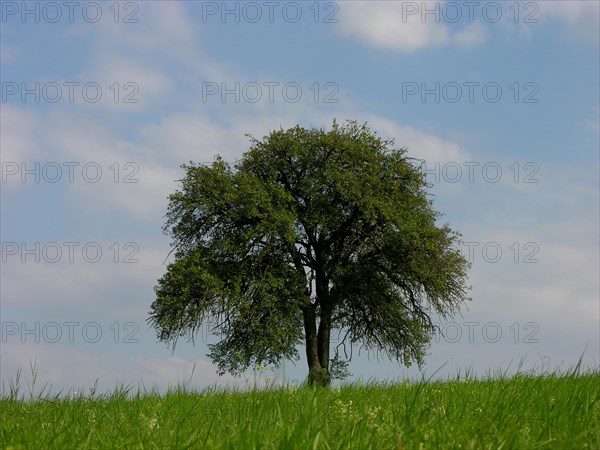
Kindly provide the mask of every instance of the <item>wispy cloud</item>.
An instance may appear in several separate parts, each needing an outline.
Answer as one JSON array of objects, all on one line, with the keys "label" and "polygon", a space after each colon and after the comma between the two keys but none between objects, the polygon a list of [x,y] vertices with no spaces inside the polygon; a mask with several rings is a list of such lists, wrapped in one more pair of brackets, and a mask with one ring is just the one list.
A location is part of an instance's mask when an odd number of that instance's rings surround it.
[{"label": "wispy cloud", "polygon": [[[13,106],[9,104],[2,104],[0,115],[2,122],[2,134],[0,135],[1,157],[3,162],[20,162],[33,155],[39,154],[40,144],[34,131],[39,125],[39,118],[37,113],[32,110],[17,106]],[[11,181],[12,177],[6,179]]]},{"label": "wispy cloud", "polygon": [[150,391],[155,388],[162,392],[169,388],[181,387],[185,386],[190,389],[200,389],[217,384],[222,386],[241,387],[245,386],[243,378],[236,378],[229,375],[217,376],[216,367],[204,359],[187,360],[176,356],[151,357],[143,356],[127,356],[120,354],[106,354],[93,344],[89,344],[85,347],[69,344],[62,346],[46,343],[35,344],[23,343],[15,344],[3,344],[1,377],[6,383],[15,381],[18,368],[22,370],[21,389],[25,391],[27,382],[31,387],[32,377],[30,364],[37,368],[37,379],[44,381],[34,389],[34,394],[39,394],[46,383],[46,393],[51,392],[55,394],[62,390],[64,394],[69,393],[87,395],[96,387],[96,393],[101,394],[114,391],[116,385],[131,389],[131,394],[143,389]]},{"label": "wispy cloud", "polygon": [[449,26],[442,20],[436,19],[431,14],[423,17],[421,9],[433,10],[440,9],[440,1],[419,2],[399,1],[395,2],[381,1],[353,1],[340,3],[340,17],[338,30],[342,35],[365,40],[368,44],[382,48],[404,52],[411,52],[431,47],[438,47],[452,45],[467,47],[484,43],[486,39],[485,29],[476,23],[465,25],[458,29]]},{"label": "wispy cloud", "polygon": [[540,25],[549,22],[562,24],[562,35],[565,39],[585,42],[596,46],[600,44],[599,34],[600,32],[600,2],[594,1],[575,1],[560,0],[556,1],[547,1],[535,2],[539,7],[539,19]]}]

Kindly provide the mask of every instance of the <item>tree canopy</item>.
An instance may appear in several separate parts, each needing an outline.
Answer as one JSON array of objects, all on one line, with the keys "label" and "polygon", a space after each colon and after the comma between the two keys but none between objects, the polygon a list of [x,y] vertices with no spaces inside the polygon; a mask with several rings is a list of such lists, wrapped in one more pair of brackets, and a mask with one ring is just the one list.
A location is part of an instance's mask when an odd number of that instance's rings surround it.
[{"label": "tree canopy", "polygon": [[209,345],[209,356],[222,372],[240,373],[253,365],[279,365],[283,359],[299,359],[298,345],[305,344],[310,383],[329,384],[331,332],[339,332],[344,344],[359,344],[365,349],[380,352],[407,365],[421,363],[435,329],[431,316],[452,317],[468,298],[467,271],[470,265],[459,250],[460,235],[445,224],[436,224],[441,214],[434,210],[425,176],[418,161],[408,157],[406,148],[395,149],[393,141],[384,140],[366,126],[351,120],[340,126],[335,120],[330,130],[299,127],[274,131],[260,140],[250,136],[250,149],[233,166],[218,156],[211,165],[192,163],[181,166],[186,172],[179,189],[170,195],[164,231],[172,236],[174,259],[155,287],[156,298],[151,307],[149,320],[161,341],[175,345],[179,337],[193,338],[203,324],[210,322],[222,337],[220,341]]}]

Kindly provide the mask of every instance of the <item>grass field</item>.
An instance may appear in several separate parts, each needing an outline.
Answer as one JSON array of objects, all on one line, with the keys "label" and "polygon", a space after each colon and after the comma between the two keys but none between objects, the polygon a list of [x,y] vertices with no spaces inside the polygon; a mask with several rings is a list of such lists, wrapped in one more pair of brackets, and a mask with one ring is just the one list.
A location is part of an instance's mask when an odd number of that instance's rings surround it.
[{"label": "grass field", "polygon": [[241,391],[210,389],[196,392],[184,387],[160,395],[155,392],[134,393],[125,388],[118,388],[110,394],[69,396],[27,395],[19,391],[18,378],[0,400],[1,418],[0,433],[2,448],[15,449],[125,448],[130,449],[180,448],[225,449],[263,448],[268,449],[527,449],[600,449],[600,373],[597,369],[583,372],[576,368],[567,373],[525,374],[477,379],[467,376],[442,381],[400,382],[392,384],[355,384],[330,389],[299,387],[256,389]]}]

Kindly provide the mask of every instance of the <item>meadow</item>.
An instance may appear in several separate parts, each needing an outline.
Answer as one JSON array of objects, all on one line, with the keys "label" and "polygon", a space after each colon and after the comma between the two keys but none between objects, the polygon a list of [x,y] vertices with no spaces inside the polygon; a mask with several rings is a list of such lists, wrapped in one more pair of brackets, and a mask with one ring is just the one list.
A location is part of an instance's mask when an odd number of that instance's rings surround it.
[{"label": "meadow", "polygon": [[354,383],[327,389],[302,386],[269,386],[244,390],[211,388],[196,391],[184,385],[160,395],[157,391],[133,391],[130,387],[120,386],[107,394],[49,395],[24,392],[17,377],[0,399],[1,420],[0,441],[3,449],[22,449],[121,448],[125,449],[188,448],[213,449],[556,449],[600,449],[600,371],[596,369],[582,371],[579,366],[568,371],[541,374],[521,373],[510,376],[500,373],[477,379],[468,373],[444,380],[399,381],[394,383]]}]

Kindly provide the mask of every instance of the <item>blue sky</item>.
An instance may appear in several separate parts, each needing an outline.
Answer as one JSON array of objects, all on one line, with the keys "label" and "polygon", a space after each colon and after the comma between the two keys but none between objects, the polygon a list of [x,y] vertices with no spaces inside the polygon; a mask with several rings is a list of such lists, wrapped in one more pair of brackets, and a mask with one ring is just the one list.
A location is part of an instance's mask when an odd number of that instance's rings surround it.
[{"label": "blue sky", "polygon": [[[161,232],[168,194],[175,191],[184,161],[211,162],[217,153],[233,162],[249,148],[245,132],[261,138],[272,130],[295,125],[329,127],[333,120],[358,119],[426,163],[437,209],[445,213],[444,220],[463,234],[465,255],[473,248],[470,279],[473,301],[452,321],[440,324],[446,335],[434,338],[423,372],[451,375],[469,368],[478,374],[514,366],[525,356],[527,365],[572,366],[583,353],[586,364],[597,366],[600,360],[599,259],[599,3],[594,1],[486,2],[162,2],[75,2],[72,12],[63,2],[1,2],[1,226],[2,258],[0,318],[2,323],[0,376],[5,384],[36,360],[40,378],[60,390],[92,385],[97,378],[100,387],[109,388],[118,383],[166,387],[191,376],[193,385],[245,383],[229,376],[219,377],[205,355],[212,336],[200,335],[195,346],[181,341],[173,354],[145,324],[156,280],[165,272],[170,239]],[[355,352],[350,368],[356,378],[390,379],[421,375],[417,369],[375,359]],[[285,364],[285,378],[302,380],[306,372],[304,361]],[[266,375],[281,380],[283,369]]]}]

